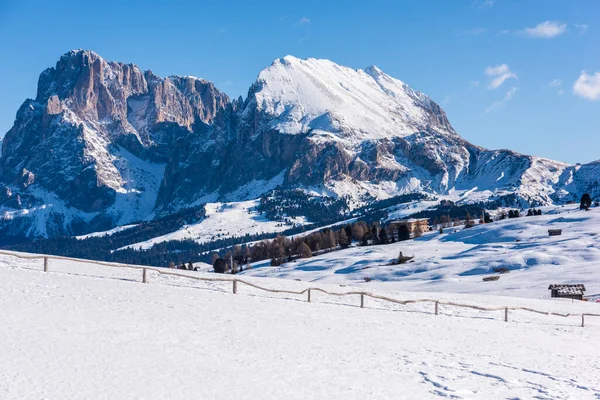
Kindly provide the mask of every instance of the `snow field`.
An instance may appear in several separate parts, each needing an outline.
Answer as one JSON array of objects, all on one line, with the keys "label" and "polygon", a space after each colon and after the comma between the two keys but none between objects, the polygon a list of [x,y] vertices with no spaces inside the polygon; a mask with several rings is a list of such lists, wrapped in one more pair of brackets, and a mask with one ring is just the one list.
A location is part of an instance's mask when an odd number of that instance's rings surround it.
[{"label": "snow field", "polygon": [[[306,281],[352,285],[371,290],[432,292],[481,293],[523,297],[546,298],[550,297],[549,284],[562,283],[582,283],[586,285],[587,295],[600,293],[600,282],[598,271],[600,264],[600,242],[597,228],[600,224],[600,209],[596,208],[586,212],[578,210],[578,206],[562,207],[548,207],[544,209],[545,215],[504,220],[464,230],[462,226],[446,228],[444,233],[430,232],[418,239],[378,246],[354,247],[284,264],[278,267],[270,267],[268,261],[254,264],[252,269],[243,272],[243,276],[254,276],[295,279]],[[501,275],[499,281],[483,282],[481,277],[494,274],[494,268],[508,268],[510,273]],[[414,259],[403,265],[388,265],[401,251]],[[549,237],[547,230],[556,227],[563,230],[562,236]],[[373,280],[365,283],[365,277]]]},{"label": "snow field", "polygon": [[[50,272],[42,273],[40,260],[18,261],[12,257],[0,256],[0,308],[4,311],[0,334],[0,399],[39,399],[125,398],[306,399],[339,398],[349,399],[410,397],[415,399],[439,397],[470,398],[597,398],[600,394],[599,352],[594,351],[600,329],[600,321],[592,320],[582,329],[571,319],[515,313],[506,324],[500,316],[475,311],[442,309],[439,316],[418,310],[417,306],[394,308],[369,302],[368,309],[332,304],[337,298],[312,297],[314,302],[292,301],[288,294],[279,299],[242,285],[237,296],[231,294],[230,285],[199,283],[170,277],[164,286],[153,274],[148,285],[139,283],[139,271],[52,260]],[[473,295],[436,295],[478,304],[516,304],[582,312],[595,308],[593,304]],[[294,288],[306,287],[302,281],[259,279],[254,282],[267,286]],[[323,284],[332,291],[348,289]],[[424,294],[402,293],[405,298]],[[94,273],[96,277],[80,275]]]}]

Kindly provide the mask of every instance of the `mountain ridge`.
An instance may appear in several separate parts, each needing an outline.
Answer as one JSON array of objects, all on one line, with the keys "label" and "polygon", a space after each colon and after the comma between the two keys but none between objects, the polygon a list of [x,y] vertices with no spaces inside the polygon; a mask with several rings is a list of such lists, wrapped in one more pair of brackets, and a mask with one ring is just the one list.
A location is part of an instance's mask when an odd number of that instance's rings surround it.
[{"label": "mountain ridge", "polygon": [[551,203],[574,198],[584,187],[598,196],[595,164],[576,166],[506,150],[488,150],[472,144],[458,135],[437,103],[375,67],[352,69],[327,60],[282,57],[261,71],[245,98],[232,99],[218,90],[212,82],[194,77],[173,76],[161,78],[132,64],[107,61],[91,50],[71,50],[40,75],[36,99],[27,99],[18,110],[15,123],[3,139],[0,160],[0,205],[2,233],[32,237],[80,234],[167,214],[200,202],[220,200],[251,200],[276,187],[301,188],[320,195],[347,196],[355,199],[382,198],[415,191],[433,194],[467,194],[466,198],[480,199],[512,193],[525,202]]}]

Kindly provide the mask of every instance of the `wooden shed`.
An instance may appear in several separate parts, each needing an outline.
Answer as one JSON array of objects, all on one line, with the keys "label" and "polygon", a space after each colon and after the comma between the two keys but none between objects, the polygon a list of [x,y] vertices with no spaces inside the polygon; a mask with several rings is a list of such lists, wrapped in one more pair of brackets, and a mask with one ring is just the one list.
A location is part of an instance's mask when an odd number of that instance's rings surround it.
[{"label": "wooden shed", "polygon": [[558,236],[562,234],[562,229],[550,229],[548,230],[549,236]]},{"label": "wooden shed", "polygon": [[584,293],[586,290],[584,284],[551,284],[548,289],[551,290],[551,297],[556,298],[568,298],[580,300],[583,300]]}]

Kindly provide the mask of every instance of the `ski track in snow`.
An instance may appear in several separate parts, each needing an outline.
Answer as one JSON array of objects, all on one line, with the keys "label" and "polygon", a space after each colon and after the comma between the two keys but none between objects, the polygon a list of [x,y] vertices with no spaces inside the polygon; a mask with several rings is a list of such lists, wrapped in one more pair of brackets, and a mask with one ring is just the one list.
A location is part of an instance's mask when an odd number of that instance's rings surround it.
[{"label": "ski track in snow", "polygon": [[[0,308],[4,311],[0,332],[0,399],[163,398],[261,399],[386,398],[429,399],[439,397],[471,399],[512,398],[594,399],[600,397],[600,354],[595,350],[600,332],[600,320],[591,318],[582,329],[575,320],[513,312],[507,324],[494,313],[445,307],[437,317],[420,305],[398,306],[369,299],[365,310],[345,299],[316,294],[312,304],[290,295],[263,293],[242,284],[236,297],[227,283],[202,283],[150,273],[150,284],[140,284],[140,271],[102,267],[85,263],[51,260],[50,272],[42,273],[40,260],[19,260],[5,255],[0,256]],[[558,311],[589,312],[597,308],[595,304],[475,295],[416,293],[412,295],[487,305],[522,305]],[[253,281],[273,288],[304,289],[306,283],[258,277]],[[321,285],[330,290],[341,290],[331,285]]]}]

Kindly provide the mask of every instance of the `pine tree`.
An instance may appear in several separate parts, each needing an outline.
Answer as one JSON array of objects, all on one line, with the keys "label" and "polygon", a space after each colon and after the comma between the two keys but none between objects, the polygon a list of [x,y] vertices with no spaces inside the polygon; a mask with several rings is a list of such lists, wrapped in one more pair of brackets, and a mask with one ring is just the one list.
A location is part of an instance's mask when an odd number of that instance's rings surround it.
[{"label": "pine tree", "polygon": [[382,244],[388,244],[389,242],[388,236],[386,231],[385,229],[381,229],[379,233],[379,243]]},{"label": "pine tree", "polygon": [[399,225],[398,226],[398,240],[401,241],[410,239],[410,231],[407,224],[401,224]]},{"label": "pine tree", "polygon": [[587,210],[591,207],[592,201],[591,197],[589,193],[586,193],[582,195],[580,203],[580,209],[583,210]]}]

